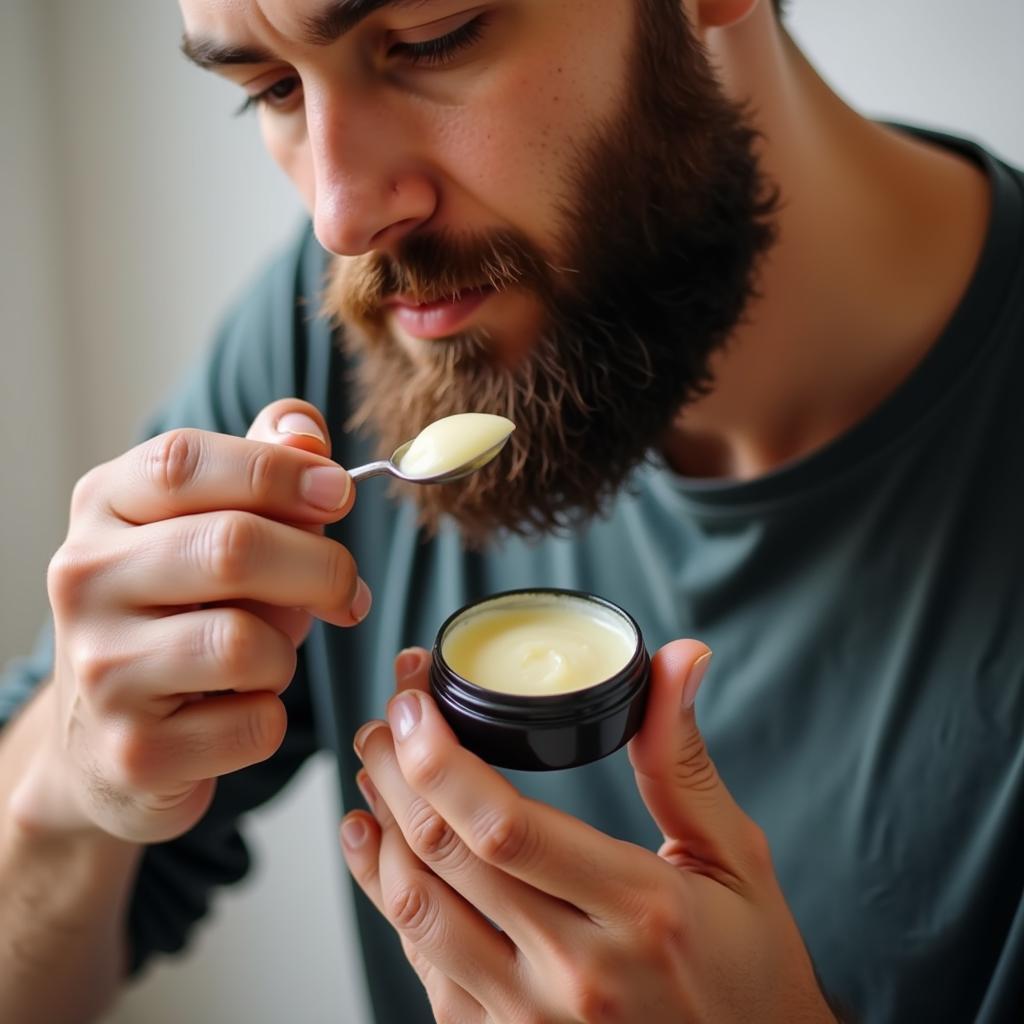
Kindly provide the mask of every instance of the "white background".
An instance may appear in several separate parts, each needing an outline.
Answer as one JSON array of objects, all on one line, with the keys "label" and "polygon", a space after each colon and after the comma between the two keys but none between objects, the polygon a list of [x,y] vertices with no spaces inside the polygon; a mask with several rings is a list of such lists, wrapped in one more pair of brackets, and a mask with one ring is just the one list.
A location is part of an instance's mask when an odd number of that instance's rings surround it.
[{"label": "white background", "polygon": [[[26,650],[45,609],[44,566],[63,535],[69,487],[86,468],[127,448],[144,417],[203,345],[228,301],[299,222],[300,210],[286,183],[262,153],[253,119],[231,119],[235,90],[189,67],[176,51],[180,30],[176,6],[168,0],[1,0],[0,5],[0,432],[0,508],[0,661]],[[261,865],[251,882],[219,897],[210,923],[185,958],[156,968],[124,999],[107,1024],[163,1024],[167,1022],[366,1022],[363,985],[348,933],[348,895],[335,845],[334,786],[326,759],[312,764],[283,798],[255,818],[249,832]],[[840,93],[870,113],[962,132],[1024,165],[1024,61],[1024,6],[1016,0],[793,0],[790,26]]]}]

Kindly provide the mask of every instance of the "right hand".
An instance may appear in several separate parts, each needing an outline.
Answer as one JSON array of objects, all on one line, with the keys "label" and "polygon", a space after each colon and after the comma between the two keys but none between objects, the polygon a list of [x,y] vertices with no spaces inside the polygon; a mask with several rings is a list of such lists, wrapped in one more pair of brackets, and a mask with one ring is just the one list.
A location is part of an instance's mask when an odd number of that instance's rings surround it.
[{"label": "right hand", "polygon": [[[15,797],[22,816],[57,831],[96,828],[126,840],[143,843],[165,841],[189,830],[209,808],[217,777],[269,758],[281,744],[287,723],[281,696],[294,674],[297,647],[308,633],[312,616],[340,626],[356,625],[369,611],[370,596],[347,549],[322,535],[322,526],[348,514],[355,491],[346,473],[329,460],[329,434],[320,413],[307,403],[287,398],[262,410],[245,439],[194,430],[167,432],[88,472],[74,489],[68,536],[49,566],[48,587],[54,616],[56,651],[52,698],[58,720]],[[310,478],[319,480],[319,502],[303,486]],[[302,415],[312,419],[323,442],[303,427]],[[287,413],[292,432],[277,430]]]}]

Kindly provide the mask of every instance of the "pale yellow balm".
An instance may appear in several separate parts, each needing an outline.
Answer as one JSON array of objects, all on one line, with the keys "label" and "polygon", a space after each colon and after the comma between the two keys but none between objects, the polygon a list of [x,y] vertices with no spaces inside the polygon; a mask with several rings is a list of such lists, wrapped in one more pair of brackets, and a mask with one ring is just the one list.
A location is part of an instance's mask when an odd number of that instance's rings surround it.
[{"label": "pale yellow balm", "polygon": [[580,603],[563,598],[488,607],[464,618],[447,633],[443,643],[443,658],[460,677],[484,688],[509,694],[539,696],[568,693],[587,688],[615,676],[630,661],[636,649],[637,637],[610,617],[598,617],[580,609]]},{"label": "pale yellow balm", "polygon": [[431,477],[452,471],[485,453],[508,437],[515,428],[514,423],[502,416],[479,413],[464,413],[443,418],[428,425],[414,440],[397,467],[404,473],[413,477]]}]

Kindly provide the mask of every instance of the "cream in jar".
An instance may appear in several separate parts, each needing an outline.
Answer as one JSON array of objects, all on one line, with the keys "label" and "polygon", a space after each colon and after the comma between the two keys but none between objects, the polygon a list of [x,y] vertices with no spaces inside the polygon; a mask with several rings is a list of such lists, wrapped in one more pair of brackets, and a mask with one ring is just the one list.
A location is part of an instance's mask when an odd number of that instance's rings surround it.
[{"label": "cream in jar", "polygon": [[591,610],[581,608],[581,602],[563,598],[540,600],[535,598],[484,609],[465,618],[444,639],[443,654],[448,665],[463,678],[479,686],[504,693],[537,696],[573,692],[607,680],[625,666],[635,650],[636,639],[619,624]]}]

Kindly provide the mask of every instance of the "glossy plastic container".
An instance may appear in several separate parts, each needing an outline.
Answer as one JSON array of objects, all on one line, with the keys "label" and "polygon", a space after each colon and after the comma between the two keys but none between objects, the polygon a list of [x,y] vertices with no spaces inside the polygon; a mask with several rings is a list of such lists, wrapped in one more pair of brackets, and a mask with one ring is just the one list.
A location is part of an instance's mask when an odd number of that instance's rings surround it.
[{"label": "glossy plastic container", "polygon": [[[439,708],[462,744],[494,766],[522,770],[553,770],[574,767],[600,759],[623,746],[639,728],[645,710],[650,678],[650,661],[639,626],[627,612],[610,601],[585,592],[545,588],[506,591],[466,606],[452,614],[439,629],[433,648],[430,687]],[[509,694],[477,685],[456,673],[444,658],[445,637],[468,617],[485,610],[557,604],[563,608],[568,601],[575,609],[624,631],[633,641],[633,653],[625,665],[609,678],[573,692],[541,696]]]}]

